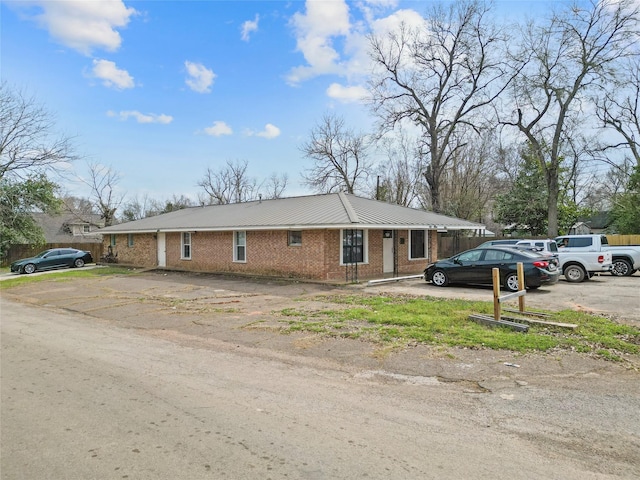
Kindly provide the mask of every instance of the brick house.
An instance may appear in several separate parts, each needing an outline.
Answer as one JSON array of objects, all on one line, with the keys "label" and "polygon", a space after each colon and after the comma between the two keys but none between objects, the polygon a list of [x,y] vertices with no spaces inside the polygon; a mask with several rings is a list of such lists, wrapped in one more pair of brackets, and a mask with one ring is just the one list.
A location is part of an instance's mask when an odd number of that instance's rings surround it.
[{"label": "brick house", "polygon": [[233,273],[318,280],[345,281],[422,273],[428,261],[437,259],[438,232],[453,230],[484,230],[484,225],[425,211],[368,199],[345,193],[327,194],[254,201],[234,204],[194,207],[107,227],[102,230],[105,251],[110,249],[121,264],[198,272]]}]

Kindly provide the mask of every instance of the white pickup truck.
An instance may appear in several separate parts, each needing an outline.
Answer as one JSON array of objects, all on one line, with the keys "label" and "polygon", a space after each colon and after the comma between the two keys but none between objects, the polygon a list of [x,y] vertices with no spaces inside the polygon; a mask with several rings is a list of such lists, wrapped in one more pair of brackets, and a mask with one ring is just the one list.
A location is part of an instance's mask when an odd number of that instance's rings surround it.
[{"label": "white pickup truck", "polygon": [[558,256],[562,273],[568,282],[581,282],[590,278],[596,273],[612,271],[612,253],[607,251],[602,251],[602,236],[606,242],[606,237],[599,235],[567,235],[565,236],[556,237],[555,241],[558,248]]},{"label": "white pickup truck", "polygon": [[572,253],[572,254],[584,252],[612,254],[612,263],[611,274],[618,276],[628,276],[633,274],[636,270],[640,269],[640,246],[613,246],[609,245],[606,235],[593,234],[591,235],[569,235],[557,237],[556,242],[558,246],[559,252]]}]

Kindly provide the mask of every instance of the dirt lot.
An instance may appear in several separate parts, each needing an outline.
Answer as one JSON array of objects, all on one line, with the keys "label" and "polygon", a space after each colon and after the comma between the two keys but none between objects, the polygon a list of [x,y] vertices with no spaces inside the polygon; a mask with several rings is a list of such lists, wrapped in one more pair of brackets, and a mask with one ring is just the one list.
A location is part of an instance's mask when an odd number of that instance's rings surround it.
[{"label": "dirt lot", "polygon": [[[321,361],[328,360],[360,368],[379,368],[404,374],[437,375],[454,380],[478,382],[486,375],[503,371],[505,361],[519,364],[530,373],[550,374],[581,370],[625,368],[615,364],[579,355],[562,354],[561,361],[550,361],[548,355],[526,355],[526,361],[517,353],[462,349],[449,350],[422,345],[413,345],[392,350],[363,341],[329,338],[309,333],[279,334],[283,319],[277,313],[286,308],[314,310],[324,308],[322,296],[331,293],[394,294],[492,300],[491,287],[456,287],[438,288],[416,278],[370,286],[366,284],[342,286],[272,280],[256,280],[220,276],[151,271],[144,274],[30,284],[5,291],[7,297],[34,304],[64,308],[85,314],[99,321],[174,340],[186,345],[220,341],[264,350],[270,354],[285,353]],[[526,293],[526,307],[556,310],[569,308],[608,315],[623,323],[640,326],[640,274],[629,277],[600,276],[581,284],[572,284],[562,281],[556,285]]]}]

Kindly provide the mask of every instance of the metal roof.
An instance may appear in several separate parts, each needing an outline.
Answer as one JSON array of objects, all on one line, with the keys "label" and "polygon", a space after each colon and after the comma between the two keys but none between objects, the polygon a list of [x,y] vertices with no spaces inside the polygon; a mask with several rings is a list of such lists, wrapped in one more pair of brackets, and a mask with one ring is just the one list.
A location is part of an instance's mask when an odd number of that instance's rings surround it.
[{"label": "metal roof", "polygon": [[100,233],[131,233],[185,231],[273,230],[290,230],[335,228],[384,229],[485,229],[484,225],[426,211],[378,201],[340,192],[336,193],[254,201],[232,204],[192,207],[172,212],[112,226],[101,229]]}]

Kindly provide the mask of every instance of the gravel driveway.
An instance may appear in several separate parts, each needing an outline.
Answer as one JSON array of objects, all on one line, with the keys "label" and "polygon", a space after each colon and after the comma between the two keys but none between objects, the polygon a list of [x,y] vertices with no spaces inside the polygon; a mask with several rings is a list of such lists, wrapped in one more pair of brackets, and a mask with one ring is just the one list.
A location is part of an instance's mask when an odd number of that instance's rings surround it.
[{"label": "gravel driveway", "polygon": [[[609,275],[595,276],[591,279],[582,283],[568,283],[563,278],[555,285],[528,292],[525,297],[525,304],[533,307],[547,309],[553,311],[565,309],[571,309],[612,316],[622,323],[640,326],[640,272],[627,277],[616,277]],[[382,294],[386,293],[420,295],[425,295],[446,298],[456,298],[491,301],[493,297],[492,287],[482,286],[451,286],[443,288],[437,287],[418,279],[398,281],[366,287],[368,291],[373,291]]]}]

